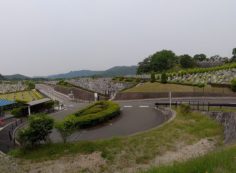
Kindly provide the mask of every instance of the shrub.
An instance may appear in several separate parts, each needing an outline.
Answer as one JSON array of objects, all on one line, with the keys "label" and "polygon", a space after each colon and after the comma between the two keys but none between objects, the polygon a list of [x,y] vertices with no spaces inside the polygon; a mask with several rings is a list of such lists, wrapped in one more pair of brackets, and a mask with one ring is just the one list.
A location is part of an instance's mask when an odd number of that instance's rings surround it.
[{"label": "shrub", "polygon": [[79,129],[94,126],[102,123],[120,114],[120,108],[118,104],[108,101],[100,101],[93,104],[84,109],[66,117],[63,121],[62,123],[65,127],[63,128],[72,130]]},{"label": "shrub", "polygon": [[34,146],[34,145],[39,143],[42,141],[44,141],[45,142],[48,136],[51,132],[53,128],[54,124],[54,120],[50,117],[44,114],[37,114],[35,115],[31,115],[29,119],[29,127],[22,130],[20,130],[18,138],[19,138],[19,140],[22,144],[23,145],[29,145]]},{"label": "shrub", "polygon": [[161,76],[161,83],[163,83],[163,84],[167,83],[167,77],[166,73],[163,73]]},{"label": "shrub", "polygon": [[156,82],[155,73],[151,73],[151,83],[152,83]]},{"label": "shrub", "polygon": [[11,114],[15,116],[17,118],[24,117],[28,115],[27,108],[26,106],[23,106],[15,108],[11,111]]},{"label": "shrub", "polygon": [[191,112],[191,107],[189,105],[185,104],[181,104],[179,108],[179,111],[184,114],[187,114]]},{"label": "shrub", "polygon": [[64,143],[68,142],[67,141],[67,137],[71,135],[73,132],[74,131],[72,127],[64,124],[63,122],[57,122],[55,126],[55,127],[59,132],[60,133]]},{"label": "shrub", "polygon": [[236,79],[233,79],[231,82],[231,87],[232,91],[236,92]]}]

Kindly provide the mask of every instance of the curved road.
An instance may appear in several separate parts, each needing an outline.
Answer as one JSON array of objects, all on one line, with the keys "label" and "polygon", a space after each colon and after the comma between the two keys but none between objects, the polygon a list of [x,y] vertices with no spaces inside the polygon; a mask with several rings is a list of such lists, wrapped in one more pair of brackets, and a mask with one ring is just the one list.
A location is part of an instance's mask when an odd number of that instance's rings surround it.
[{"label": "curved road", "polygon": [[[118,102],[121,107],[121,115],[115,119],[110,121],[107,123],[101,126],[80,131],[76,132],[69,137],[68,141],[90,140],[103,139],[115,137],[120,136],[125,136],[130,135],[150,129],[155,127],[163,123],[168,120],[171,116],[164,115],[159,111],[155,109],[155,105],[153,103],[149,103],[129,102]],[[61,141],[60,135],[54,130],[50,137],[55,142]],[[58,117],[62,118],[62,113],[58,112],[58,113],[53,114],[53,117]]]},{"label": "curved road", "polygon": [[[80,131],[75,133],[69,137],[69,141],[89,140],[104,139],[119,136],[124,136],[131,135],[135,133],[140,132],[156,127],[164,122],[170,118],[165,116],[159,111],[154,108],[154,104],[157,102],[165,102],[169,100],[167,98],[161,99],[153,99],[141,100],[119,101],[115,101],[120,104],[122,111],[121,116],[117,119],[102,126],[90,129]],[[195,98],[172,98],[172,102],[180,101],[183,102],[194,101],[198,101],[208,103],[236,103],[236,98],[232,97],[197,97]],[[53,140],[57,142],[61,140],[60,135],[54,131],[53,135],[51,136]],[[62,113],[58,113],[60,118],[61,118],[66,114]],[[52,116],[57,116],[57,113]],[[80,105],[81,108],[84,105]],[[69,111],[73,109],[71,109],[66,111]],[[76,110],[74,107],[74,111]]]}]

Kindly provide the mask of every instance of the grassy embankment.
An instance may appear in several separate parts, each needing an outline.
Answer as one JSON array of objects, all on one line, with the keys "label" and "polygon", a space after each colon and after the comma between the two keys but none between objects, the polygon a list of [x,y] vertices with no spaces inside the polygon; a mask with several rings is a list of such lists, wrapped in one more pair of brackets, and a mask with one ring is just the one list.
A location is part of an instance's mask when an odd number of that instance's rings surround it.
[{"label": "grassy embankment", "polygon": [[31,90],[29,91],[25,91],[12,93],[6,94],[0,94],[0,99],[5,99],[14,101],[15,100],[23,101],[26,102],[30,102],[30,101],[42,99],[43,97],[40,93],[35,90]]},{"label": "grassy embankment", "polygon": [[147,82],[148,83],[144,83],[132,88],[128,89],[122,92],[170,92],[168,91],[177,92],[201,92],[218,93],[233,93],[230,88],[229,88],[212,87],[208,85],[203,88],[200,88],[196,86],[192,86],[173,84],[166,84],[156,83],[158,82],[153,83]]},{"label": "grassy embankment", "polygon": [[198,141],[203,138],[207,138],[210,140],[217,139],[218,146],[222,144],[223,134],[222,127],[218,123],[199,113],[192,113],[184,114],[177,110],[177,116],[173,121],[159,128],[153,129],[149,131],[132,136],[126,137],[119,137],[107,140],[89,141],[69,143],[63,144],[64,143],[42,145],[32,149],[17,149],[11,152],[10,154],[15,157],[37,161],[53,160],[63,156],[79,154],[81,153],[86,154],[92,153],[97,151],[102,153],[102,157],[107,160],[107,165],[111,165],[120,168],[129,166],[135,163],[138,164],[147,163],[158,155],[165,153],[166,151],[175,150],[178,143],[189,145]]},{"label": "grassy embankment", "polygon": [[221,150],[213,152],[201,157],[189,160],[189,161],[181,163],[176,163],[170,166],[164,166],[156,168],[153,168],[148,171],[144,172],[147,173],[232,173],[236,172],[236,146],[232,146]]}]

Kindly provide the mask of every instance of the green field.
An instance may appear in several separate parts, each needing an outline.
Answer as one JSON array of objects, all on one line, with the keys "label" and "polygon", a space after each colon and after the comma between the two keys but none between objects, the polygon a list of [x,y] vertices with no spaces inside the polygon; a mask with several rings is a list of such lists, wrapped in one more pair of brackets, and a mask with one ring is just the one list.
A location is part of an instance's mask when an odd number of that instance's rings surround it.
[{"label": "green field", "polygon": [[41,99],[43,98],[42,93],[41,95],[38,91],[34,90],[29,90],[31,91],[25,91],[12,93],[6,94],[0,94],[0,99],[5,99],[13,101],[17,100],[21,101],[28,102]]},{"label": "green field", "polygon": [[164,166],[156,168],[153,168],[148,171],[142,173],[235,173],[236,171],[236,146],[232,146],[226,148],[219,151],[213,152],[201,157],[194,159],[188,161],[183,163],[175,163],[174,165],[170,166]]},{"label": "green field", "polygon": [[192,86],[173,84],[166,84],[156,83],[158,82],[152,83],[148,82],[146,83],[140,84],[132,88],[126,90],[123,92],[170,92],[168,91],[177,92],[203,92],[220,93],[232,93],[231,89],[229,88],[212,87],[208,85],[203,88],[200,88],[196,86]]},{"label": "green field", "polygon": [[223,135],[223,129],[218,123],[199,113],[192,113],[184,114],[178,111],[175,119],[171,122],[159,128],[153,129],[149,131],[132,136],[126,137],[119,137],[111,139],[94,141],[88,141],[69,143],[64,144],[60,143],[55,144],[51,143],[34,148],[13,150],[10,154],[13,156],[24,159],[29,159],[33,161],[39,162],[47,160],[54,160],[61,157],[79,154],[89,154],[95,152],[101,152],[102,157],[106,160],[106,165],[103,169],[108,172],[112,172],[111,168],[119,169],[136,164],[146,164],[157,156],[169,151],[173,151],[176,149],[176,145],[181,144],[189,145],[197,142],[201,139],[216,140],[218,145],[222,145]]}]

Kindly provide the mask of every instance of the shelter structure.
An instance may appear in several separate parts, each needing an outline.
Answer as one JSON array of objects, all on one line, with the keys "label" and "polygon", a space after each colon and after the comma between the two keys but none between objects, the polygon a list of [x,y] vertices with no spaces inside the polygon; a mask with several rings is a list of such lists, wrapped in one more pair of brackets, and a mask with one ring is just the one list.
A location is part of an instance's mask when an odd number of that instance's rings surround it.
[{"label": "shelter structure", "polygon": [[4,99],[0,99],[0,116],[3,116],[4,114],[4,110],[14,106],[16,103],[16,102]]}]

